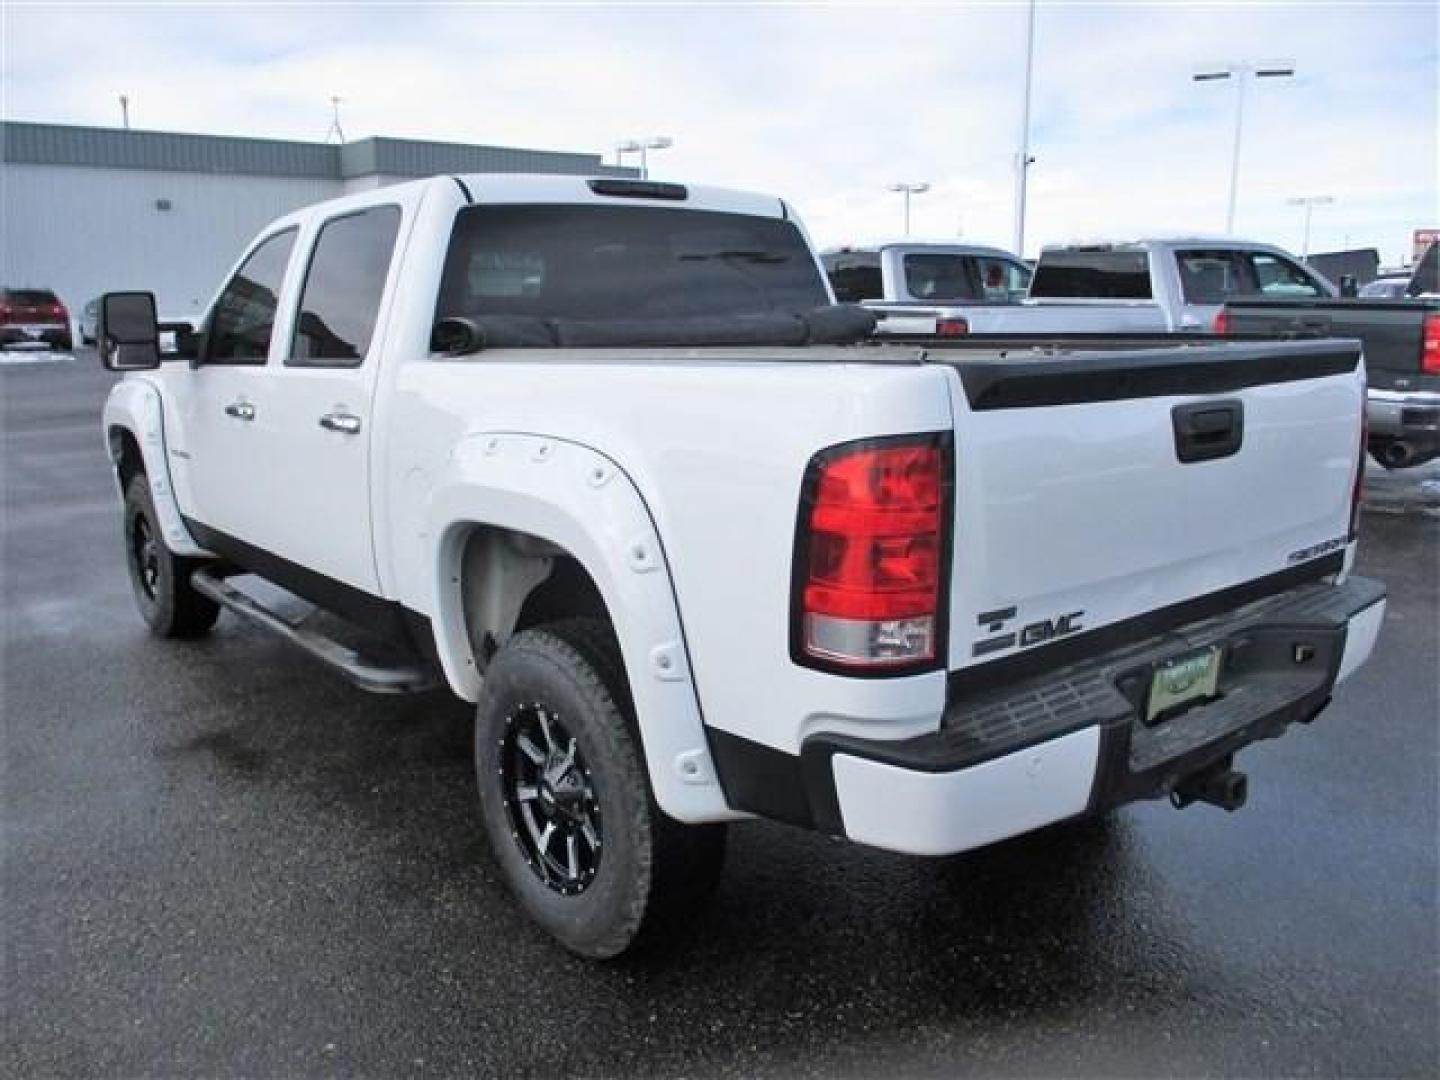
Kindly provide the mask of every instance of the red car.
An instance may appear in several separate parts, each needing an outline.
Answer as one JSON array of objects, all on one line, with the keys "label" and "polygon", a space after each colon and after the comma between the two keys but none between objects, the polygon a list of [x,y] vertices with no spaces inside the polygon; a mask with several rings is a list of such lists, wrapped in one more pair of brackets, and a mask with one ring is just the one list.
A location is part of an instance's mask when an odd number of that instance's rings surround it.
[{"label": "red car", "polygon": [[0,289],[0,346],[33,342],[47,344],[54,350],[67,351],[73,348],[70,316],[66,308],[53,291],[42,289],[7,289]]}]

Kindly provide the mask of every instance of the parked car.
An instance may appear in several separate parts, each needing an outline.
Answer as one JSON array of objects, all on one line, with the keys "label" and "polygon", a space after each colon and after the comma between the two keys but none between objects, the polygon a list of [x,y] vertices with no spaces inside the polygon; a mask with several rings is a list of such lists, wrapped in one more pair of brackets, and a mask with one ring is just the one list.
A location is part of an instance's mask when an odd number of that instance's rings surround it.
[{"label": "parked car", "polygon": [[1436,283],[1440,245],[1432,245],[1406,280],[1402,299],[1303,299],[1227,302],[1220,326],[1229,333],[1325,336],[1357,338],[1362,342],[1368,381],[1368,415],[1369,449],[1376,460],[1390,469],[1422,465],[1440,456],[1440,290]]},{"label": "parked car", "polygon": [[964,333],[985,322],[975,308],[1017,304],[1025,297],[1032,271],[1017,255],[995,248],[963,243],[905,240],[846,246],[825,250],[820,257],[837,301],[860,304],[876,314],[879,334],[937,333],[946,337]]},{"label": "parked car", "polygon": [[94,345],[96,340],[96,328],[98,317],[100,299],[97,297],[86,303],[82,310],[78,323],[78,328],[82,344],[87,345]]},{"label": "parked car", "polygon": [[[364,687],[396,693],[443,683],[474,705],[480,814],[499,870],[524,910],[567,947],[590,958],[615,956],[659,910],[683,913],[717,882],[728,822],[756,814],[902,853],[951,854],[1145,797],[1237,809],[1247,790],[1235,753],[1315,717],[1372,649],[1384,612],[1384,587],[1350,574],[1359,499],[1363,379],[1354,342],[1223,342],[1080,351],[1037,345],[1021,357],[962,338],[925,348],[871,342],[872,316],[831,299],[797,216],[780,198],[620,178],[470,176],[415,181],[326,202],[276,220],[243,254],[181,362],[162,363],[152,294],[107,294],[97,330],[102,364],[127,372],[106,401],[102,423],[122,495],[125,560],[141,616],[161,638],[205,634],[224,607],[288,638]],[[275,606],[248,571],[353,624],[347,631]]]},{"label": "parked car", "polygon": [[41,343],[49,345],[53,350],[68,351],[73,345],[69,314],[64,305],[52,290],[29,288],[0,288],[0,346],[29,343]]}]

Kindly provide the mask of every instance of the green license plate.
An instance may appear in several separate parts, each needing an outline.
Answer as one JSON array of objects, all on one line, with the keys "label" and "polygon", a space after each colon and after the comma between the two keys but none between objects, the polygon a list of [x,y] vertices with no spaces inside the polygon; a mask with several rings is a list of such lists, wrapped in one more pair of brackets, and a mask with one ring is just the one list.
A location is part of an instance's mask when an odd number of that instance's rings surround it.
[{"label": "green license plate", "polygon": [[1180,706],[1198,699],[1214,697],[1217,691],[1221,665],[1222,651],[1217,645],[1202,650],[1175,657],[1161,663],[1153,672],[1146,712],[1146,724],[1154,724],[1158,718]]}]

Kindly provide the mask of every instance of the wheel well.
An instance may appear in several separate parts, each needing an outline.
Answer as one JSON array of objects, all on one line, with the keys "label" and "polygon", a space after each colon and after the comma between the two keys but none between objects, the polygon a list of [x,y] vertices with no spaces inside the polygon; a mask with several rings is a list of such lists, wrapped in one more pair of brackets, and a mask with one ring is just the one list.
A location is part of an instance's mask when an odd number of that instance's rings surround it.
[{"label": "wheel well", "polygon": [[145,473],[144,459],[138,443],[133,434],[127,429],[116,426],[109,430],[109,442],[112,460],[122,492],[128,489],[131,478]]},{"label": "wheel well", "polygon": [[465,622],[477,669],[483,671],[499,648],[515,633],[548,622],[580,616],[597,617],[613,624],[597,585],[579,561],[563,549],[530,533],[479,525],[464,538],[460,586]]}]

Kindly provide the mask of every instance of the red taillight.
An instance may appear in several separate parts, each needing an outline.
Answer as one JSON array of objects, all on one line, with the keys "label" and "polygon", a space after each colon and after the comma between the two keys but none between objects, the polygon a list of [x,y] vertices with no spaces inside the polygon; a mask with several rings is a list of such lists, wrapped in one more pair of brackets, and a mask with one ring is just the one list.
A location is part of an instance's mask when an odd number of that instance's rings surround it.
[{"label": "red taillight", "polygon": [[65,309],[62,305],[57,303],[51,306],[51,314],[58,317],[64,317],[65,313]]},{"label": "red taillight", "polygon": [[949,443],[942,435],[917,439],[869,441],[832,448],[813,459],[805,484],[796,549],[796,659],[817,666],[854,670],[929,667],[939,655],[946,553]]},{"label": "red taillight", "polygon": [[1423,337],[1421,361],[1421,369],[1425,374],[1440,375],[1440,312],[1431,312],[1425,316],[1423,327]]},{"label": "red taillight", "polygon": [[1222,307],[1213,320],[1212,328],[1213,334],[1224,336],[1229,334],[1230,330],[1230,316],[1228,310]]},{"label": "red taillight", "polygon": [[942,337],[955,337],[969,335],[970,329],[967,319],[959,317],[941,318],[936,320],[935,329],[936,335]]}]

